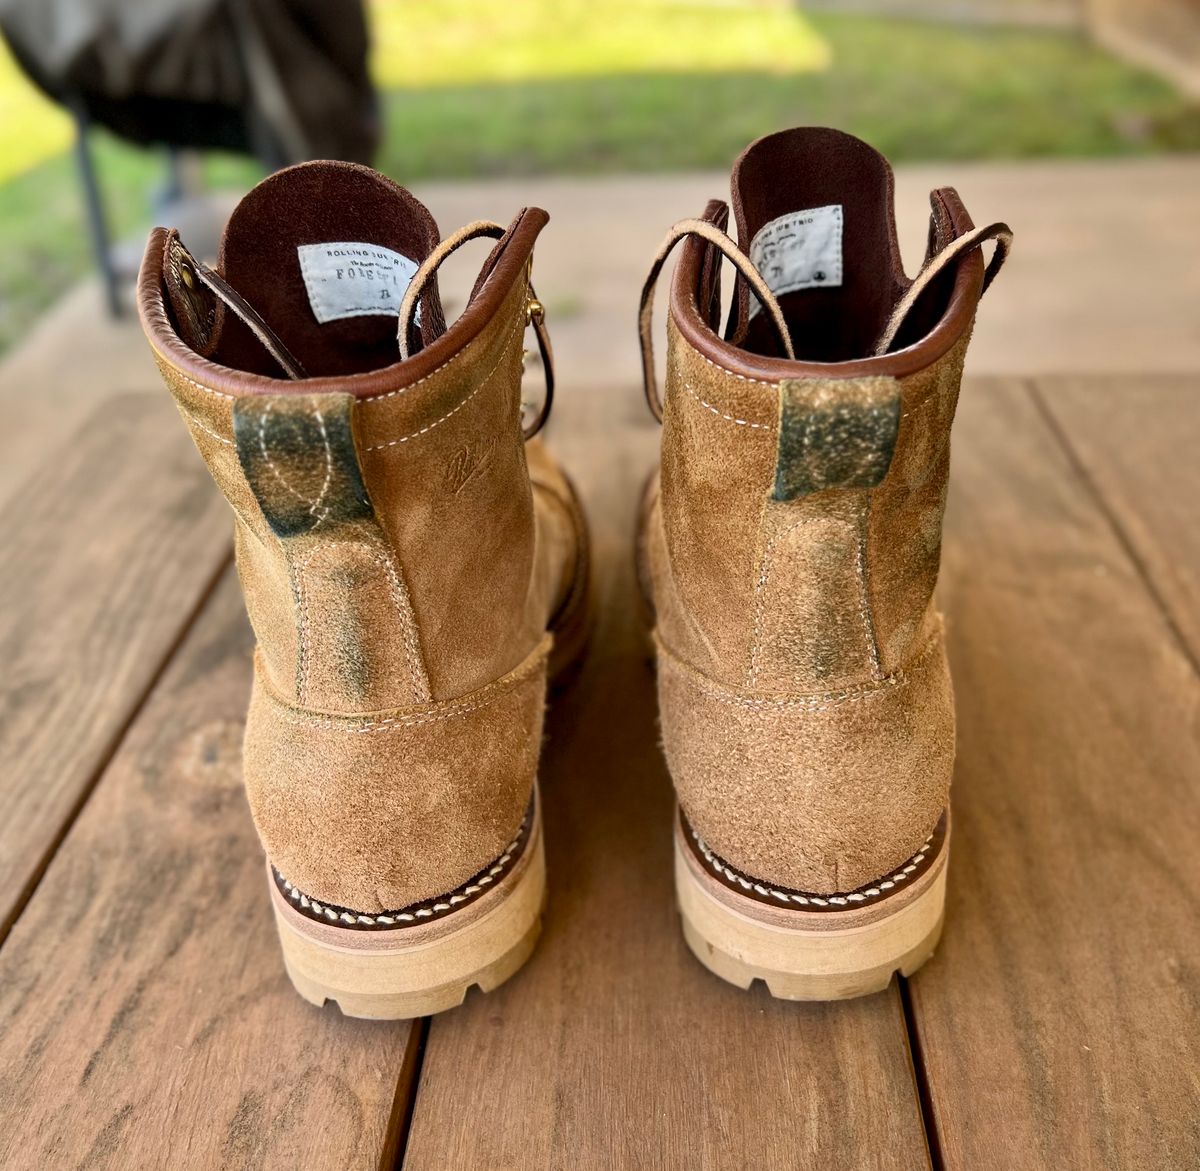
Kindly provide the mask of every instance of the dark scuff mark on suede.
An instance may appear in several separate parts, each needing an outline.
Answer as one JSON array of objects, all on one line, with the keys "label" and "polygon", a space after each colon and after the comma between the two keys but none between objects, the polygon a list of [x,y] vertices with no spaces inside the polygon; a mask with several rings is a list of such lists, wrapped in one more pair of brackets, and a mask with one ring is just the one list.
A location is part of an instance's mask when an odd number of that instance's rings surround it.
[{"label": "dark scuff mark on suede", "polygon": [[248,396],[235,400],[231,421],[239,462],[275,536],[289,538],[373,517],[373,507],[363,479],[352,428],[353,396],[341,394]]},{"label": "dark scuff mark on suede", "polygon": [[827,489],[864,489],[879,486],[889,470],[898,435],[901,409],[901,386],[891,377],[838,380],[799,380],[782,382],[778,449],[773,499],[789,502]]}]

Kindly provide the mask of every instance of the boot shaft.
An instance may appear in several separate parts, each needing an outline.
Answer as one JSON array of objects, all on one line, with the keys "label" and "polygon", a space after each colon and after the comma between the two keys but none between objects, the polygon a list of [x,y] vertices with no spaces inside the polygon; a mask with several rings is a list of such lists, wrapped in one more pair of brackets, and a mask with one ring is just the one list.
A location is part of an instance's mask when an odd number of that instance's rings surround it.
[{"label": "boot shaft", "polygon": [[[196,264],[173,233],[159,230],[151,238],[141,279],[142,309],[159,367],[218,485],[234,509],[239,571],[266,673],[280,696],[326,711],[366,711],[455,696],[494,680],[520,663],[543,634],[547,583],[534,580],[535,515],[521,426],[522,341],[530,298],[528,272],[534,242],[547,217],[540,210],[523,211],[490,257],[470,305],[447,334],[434,279],[419,308],[427,345],[400,364],[394,316],[366,314],[336,283],[376,284],[372,256],[402,256],[414,268],[437,244],[437,230],[422,207],[383,177],[349,164],[313,164],[279,173],[261,184],[234,213],[222,247],[222,274],[253,304],[309,378],[289,383],[250,329],[195,277]],[[355,250],[369,257],[355,269]]]},{"label": "boot shaft", "polygon": [[[907,285],[900,267],[892,216],[890,168],[864,144],[827,130],[774,135],[750,147],[733,172],[740,238],[755,240],[748,252],[777,284],[798,360],[783,359],[766,314],[757,310],[746,282],[739,278],[725,339],[719,333],[718,257],[702,240],[686,240],[671,288],[662,450],[661,514],[674,597],[658,616],[663,637],[691,664],[732,685],[762,691],[813,692],[880,680],[918,654],[930,637],[949,461],[949,437],[984,267],[977,251],[926,293],[892,353],[871,357],[870,350]],[[772,266],[763,254],[813,218],[816,201],[837,211],[838,234]],[[947,189],[932,193],[930,256],[973,227],[957,196]],[[721,227],[728,215],[724,204],[711,203],[704,218]],[[924,330],[910,346],[904,338]]]}]

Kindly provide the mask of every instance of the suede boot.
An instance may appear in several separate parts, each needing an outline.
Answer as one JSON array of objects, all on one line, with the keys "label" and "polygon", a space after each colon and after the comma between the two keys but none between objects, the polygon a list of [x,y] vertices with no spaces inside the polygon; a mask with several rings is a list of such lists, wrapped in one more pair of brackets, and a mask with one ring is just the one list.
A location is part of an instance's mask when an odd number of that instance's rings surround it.
[{"label": "suede boot", "polygon": [[[805,129],[770,135],[747,148],[732,171],[733,209],[740,248],[725,234],[729,208],[714,200],[699,219],[676,224],[660,251],[644,291],[641,323],[648,399],[663,424],[661,471],[647,486],[640,531],[638,568],[654,615],[662,740],[678,798],[675,877],[685,936],[694,953],[715,973],[744,988],[760,977],[778,998],[833,1000],[884,989],[894,971],[911,972],[933,952],[942,924],[950,825],[949,794],[954,754],[954,709],[940,617],[933,605],[953,417],[977,301],[1007,254],[1011,236],[1004,224],[976,230],[953,189],[934,190],[926,262],[915,281],[905,277],[896,244],[890,166],[866,144],[833,130]],[[659,406],[649,342],[654,281],[669,250],[684,243],[671,285],[665,396]],[[738,269],[729,320],[722,333],[719,270],[723,254]],[[980,246],[990,239],[997,245],[986,272]]]},{"label": "suede boot", "polygon": [[[251,811],[267,855],[269,887],[288,971],[300,994],[317,1005],[333,998],[348,1015],[385,1018],[417,1017],[458,1004],[472,983],[488,990],[512,974],[530,953],[539,929],[545,882],[536,781],[547,677],[579,652],[587,627],[586,529],[569,483],[533,436],[547,414],[552,383],[542,318],[529,278],[534,241],[548,218],[538,209],[524,209],[508,228],[474,224],[442,243],[429,212],[408,192],[366,167],[322,161],[278,172],[246,195],[226,227],[216,270],[205,268],[168,229],[151,234],[139,282],[140,315],[158,364],[198,448],[234,512],[237,565],[257,646],[244,749],[244,774]],[[446,327],[435,269],[456,246],[479,235],[497,237],[461,317]],[[537,412],[522,405],[523,336],[533,324],[546,362],[547,397]]]}]

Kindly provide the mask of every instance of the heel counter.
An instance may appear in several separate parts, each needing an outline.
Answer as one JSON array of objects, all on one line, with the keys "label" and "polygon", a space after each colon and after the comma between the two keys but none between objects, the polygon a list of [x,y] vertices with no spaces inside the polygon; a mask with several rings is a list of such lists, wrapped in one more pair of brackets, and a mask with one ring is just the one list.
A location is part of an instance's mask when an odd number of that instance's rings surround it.
[{"label": "heel counter", "polygon": [[756,693],[728,688],[684,664],[659,643],[659,699],[665,755],[687,820],[724,859],[756,878],[798,890],[825,894],[852,890],[879,877],[917,851],[947,806],[954,755],[954,704],[940,627],[912,663],[882,678],[816,694]]},{"label": "heel counter", "polygon": [[518,668],[494,683],[455,700],[351,716],[330,714],[294,705],[275,693],[258,660],[244,744],[244,774],[251,811],[269,860],[284,877],[309,894],[324,901],[369,913],[398,908],[451,891],[496,858],[519,830],[530,799],[540,749],[549,637]]}]

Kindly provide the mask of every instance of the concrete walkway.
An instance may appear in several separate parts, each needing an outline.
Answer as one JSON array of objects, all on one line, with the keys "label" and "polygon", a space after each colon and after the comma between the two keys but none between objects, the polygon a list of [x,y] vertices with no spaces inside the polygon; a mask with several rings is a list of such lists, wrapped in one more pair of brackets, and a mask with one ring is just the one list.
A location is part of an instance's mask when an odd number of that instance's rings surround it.
[{"label": "concrete walkway", "polygon": [[[956,185],[978,224],[1004,218],[1017,232],[1013,257],[983,306],[969,365],[973,374],[1116,373],[1200,373],[1200,156],[1144,160],[924,165],[901,168],[897,177],[897,210],[903,251],[912,272],[924,249],[930,188],[949,183]],[[583,389],[603,389],[622,410],[637,410],[638,359],[634,324],[638,295],[649,257],[672,221],[699,213],[709,197],[727,195],[727,177],[717,174],[538,179],[419,186],[445,233],[474,218],[508,221],[522,205],[541,204],[553,216],[535,256],[535,282],[548,308],[564,401]],[[103,314],[96,285],[89,281],[64,298],[0,365],[0,417],[5,451],[0,466],[0,491],[20,481],[44,454],[23,436],[48,435],[45,419],[55,414],[60,437],[75,427],[93,407],[114,391],[163,393],[134,318],[114,325]],[[462,306],[484,244],[449,263],[443,285],[450,312]]]}]

